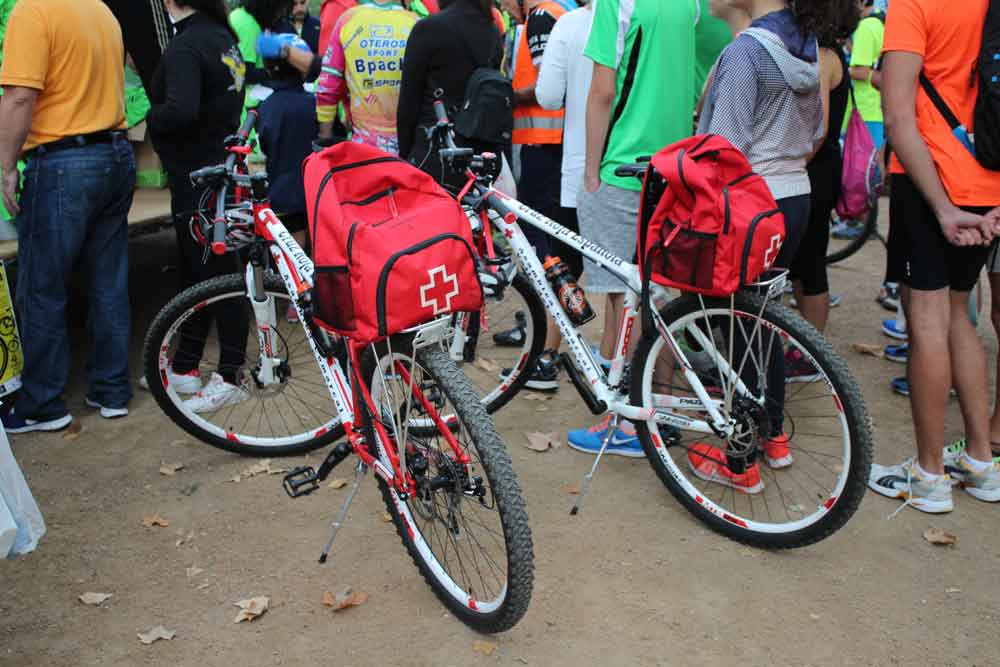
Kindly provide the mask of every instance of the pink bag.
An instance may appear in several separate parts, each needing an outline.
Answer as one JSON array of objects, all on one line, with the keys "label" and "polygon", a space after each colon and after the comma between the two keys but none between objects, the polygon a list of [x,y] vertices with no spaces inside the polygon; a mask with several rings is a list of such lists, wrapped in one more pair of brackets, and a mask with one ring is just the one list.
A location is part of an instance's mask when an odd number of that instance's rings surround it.
[{"label": "pink bag", "polygon": [[878,156],[874,141],[869,130],[856,107],[852,109],[844,144],[841,184],[841,192],[836,205],[836,212],[841,219],[858,220],[866,217],[878,195]]}]

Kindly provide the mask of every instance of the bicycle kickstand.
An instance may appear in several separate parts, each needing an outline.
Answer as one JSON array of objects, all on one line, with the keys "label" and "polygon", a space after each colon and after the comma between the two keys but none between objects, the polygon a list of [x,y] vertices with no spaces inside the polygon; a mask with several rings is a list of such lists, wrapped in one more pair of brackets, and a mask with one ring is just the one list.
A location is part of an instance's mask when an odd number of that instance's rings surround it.
[{"label": "bicycle kickstand", "polygon": [[581,484],[580,493],[570,512],[571,517],[577,515],[581,508],[600,461],[606,450],[620,422],[620,416],[615,413],[609,421],[608,429],[603,440],[601,448],[596,457],[590,470],[584,478]]},{"label": "bicycle kickstand", "polygon": [[331,533],[328,541],[323,550],[319,559],[319,563],[326,563],[329,553],[332,548],[335,538],[346,519],[348,511],[359,488],[361,480],[367,472],[368,468],[363,462],[359,461],[357,465],[354,481],[335,519],[331,524]]}]

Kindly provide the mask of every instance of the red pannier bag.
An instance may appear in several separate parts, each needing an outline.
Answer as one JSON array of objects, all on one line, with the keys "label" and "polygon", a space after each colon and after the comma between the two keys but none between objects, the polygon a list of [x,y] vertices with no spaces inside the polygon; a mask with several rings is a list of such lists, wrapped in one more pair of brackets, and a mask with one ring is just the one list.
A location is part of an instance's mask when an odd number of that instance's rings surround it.
[{"label": "red pannier bag", "polygon": [[479,310],[484,301],[477,271],[469,221],[458,202],[424,172],[398,158],[370,147],[343,141],[307,158],[304,164],[305,189],[315,268],[313,299],[314,320],[323,328],[367,344],[451,312]]},{"label": "red pannier bag", "polygon": [[653,157],[644,179],[638,233],[638,256],[643,279],[662,285],[709,296],[729,296],[743,285],[753,282],[772,266],[785,239],[784,219],[764,179],[754,172],[744,155],[727,140],[719,135],[698,135],[666,147]]}]

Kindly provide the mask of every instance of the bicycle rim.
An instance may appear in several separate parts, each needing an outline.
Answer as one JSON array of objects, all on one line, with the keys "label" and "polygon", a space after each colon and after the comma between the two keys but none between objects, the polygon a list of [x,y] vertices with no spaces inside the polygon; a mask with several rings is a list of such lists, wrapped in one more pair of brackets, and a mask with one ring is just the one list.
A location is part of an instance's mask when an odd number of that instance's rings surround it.
[{"label": "bicycle rim", "polygon": [[[157,341],[146,342],[156,344],[155,374],[147,372],[147,381],[158,384],[154,392],[172,417],[185,429],[214,444],[220,440],[229,444],[227,448],[255,453],[292,453],[323,444],[317,441],[339,430],[339,423],[333,403],[301,324],[286,321],[286,314],[290,301],[287,294],[269,285],[266,294],[274,299],[277,317],[276,346],[271,352],[272,357],[280,360],[282,381],[269,387],[257,381],[261,358],[253,315],[240,276],[232,276],[233,289],[183,303],[176,316]],[[172,369],[181,345],[198,347],[201,337],[190,333],[197,318],[221,312],[234,313],[237,309],[246,315],[248,325],[242,338],[243,347],[219,338],[217,316],[204,337],[203,350],[197,368],[203,385],[219,374],[222,355],[240,360],[237,368],[227,360],[226,375],[233,374],[239,389],[217,407],[197,412],[190,402],[197,396],[179,393],[177,385],[166,381],[166,369]]]},{"label": "bicycle rim", "polygon": [[[841,377],[846,368],[815,330],[799,320],[809,330],[791,331],[773,318],[775,306],[764,307],[760,299],[744,300],[731,310],[728,301],[709,303],[689,296],[688,308],[677,308],[667,325],[723,415],[736,424],[736,432],[728,438],[687,431],[676,432],[654,420],[644,423],[648,454],[669,477],[671,490],[690,507],[700,509],[702,518],[713,517],[717,528],[728,525],[735,530],[723,531],[733,537],[793,535],[802,544],[821,539],[821,524],[845,522],[860,500],[859,477],[868,464],[870,440],[866,422],[854,430],[844,405],[861,401],[855,385]],[[662,335],[648,343],[637,387],[643,406],[666,405],[672,397],[689,399],[685,406],[670,408],[677,415],[708,420],[706,409],[675,362]],[[785,365],[784,398],[768,385],[767,371],[784,376],[774,365]],[[766,441],[782,432],[787,434],[787,449],[768,447]],[[799,546],[785,541],[756,541],[760,546]],[[737,375],[749,391],[740,399]],[[846,515],[835,521],[830,516],[834,512]],[[784,319],[796,317],[784,308]]]}]

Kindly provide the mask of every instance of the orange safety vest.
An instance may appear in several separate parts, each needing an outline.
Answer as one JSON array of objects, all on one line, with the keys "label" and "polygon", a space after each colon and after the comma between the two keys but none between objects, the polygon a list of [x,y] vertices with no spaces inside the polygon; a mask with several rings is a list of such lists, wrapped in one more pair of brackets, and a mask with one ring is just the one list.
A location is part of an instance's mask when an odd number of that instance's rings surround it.
[{"label": "orange safety vest", "polygon": [[[562,140],[565,110],[548,111],[536,104],[532,105],[521,104],[514,108],[514,127],[512,140],[513,144],[561,144]],[[512,87],[517,90],[535,87],[538,76],[538,69],[533,64],[527,38],[526,23],[520,35]],[[551,14],[557,20],[566,13],[565,9],[556,2],[548,1],[538,5],[532,10],[543,9]]]}]

